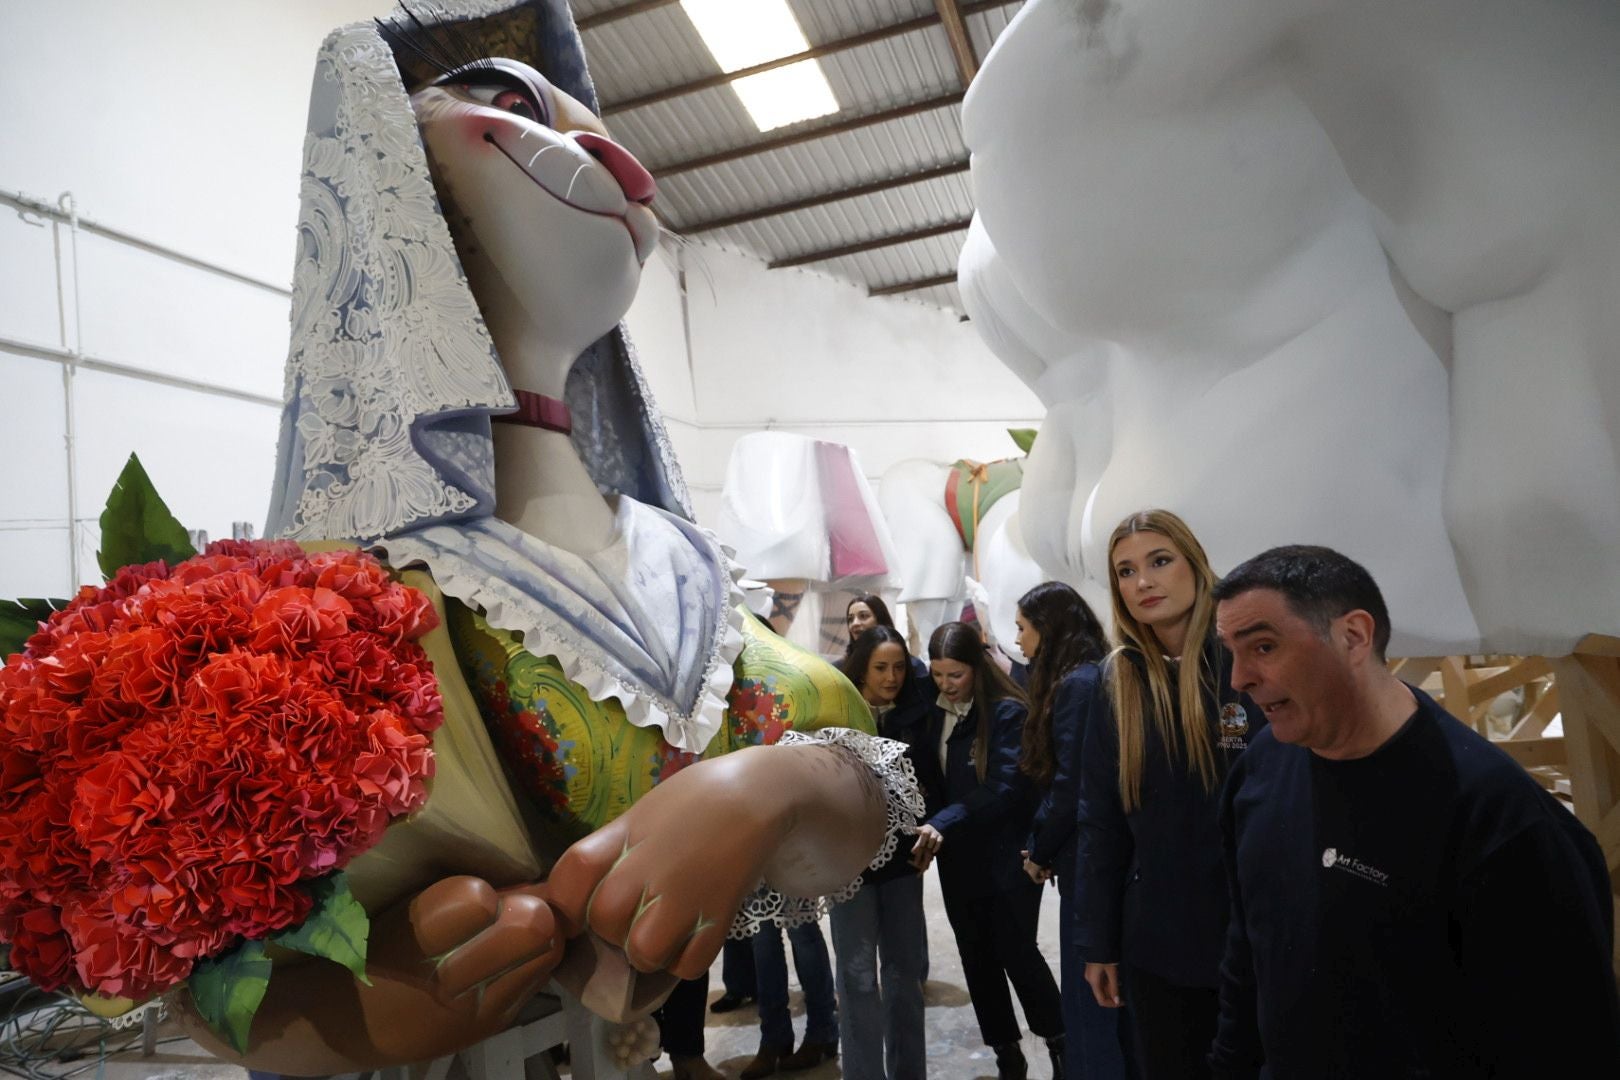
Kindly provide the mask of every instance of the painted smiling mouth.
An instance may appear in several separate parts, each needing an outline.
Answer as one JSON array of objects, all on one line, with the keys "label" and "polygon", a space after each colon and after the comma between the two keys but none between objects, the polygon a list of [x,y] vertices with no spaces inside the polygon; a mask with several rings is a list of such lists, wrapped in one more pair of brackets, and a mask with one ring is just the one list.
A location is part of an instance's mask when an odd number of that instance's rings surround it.
[{"label": "painted smiling mouth", "polygon": [[537,178],[522,164],[489,132],[484,132],[483,139],[495,148],[521,172],[546,194],[562,204],[582,213],[615,221],[624,227],[631,239],[632,249],[636,252],[638,264],[644,261],[640,255],[639,239],[627,216],[630,205],[637,205],[626,199],[626,211],[621,213],[596,210],[579,205],[558,194]]}]

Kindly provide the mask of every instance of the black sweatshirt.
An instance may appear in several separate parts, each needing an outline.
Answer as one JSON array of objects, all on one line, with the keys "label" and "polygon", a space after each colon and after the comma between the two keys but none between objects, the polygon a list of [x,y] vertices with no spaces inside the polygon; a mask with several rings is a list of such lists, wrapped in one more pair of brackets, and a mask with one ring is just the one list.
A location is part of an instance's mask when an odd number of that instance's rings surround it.
[{"label": "black sweatshirt", "polygon": [[1233,913],[1223,974],[1221,1023],[1211,1060],[1218,1076],[1294,1078],[1369,1077],[1620,1077],[1620,1012],[1611,962],[1612,914],[1607,866],[1593,837],[1507,755],[1414,690],[1419,708],[1399,733],[1366,758],[1335,762],[1262,734],[1234,768],[1222,797],[1223,844],[1233,883]]},{"label": "black sweatshirt", "polygon": [[[1080,957],[1085,962],[1120,963],[1141,968],[1179,986],[1217,988],[1227,923],[1227,889],[1218,821],[1221,783],[1265,720],[1257,706],[1229,688],[1230,657],[1213,639],[1205,647],[1218,690],[1203,703],[1218,772],[1209,788],[1186,764],[1184,755],[1168,752],[1150,715],[1144,717],[1146,734],[1141,804],[1127,815],[1123,808],[1118,780],[1118,731],[1108,696],[1106,671],[1094,692],[1080,764],[1081,777],[1075,869]],[[1123,649],[1107,662],[1143,664],[1140,654]]]}]

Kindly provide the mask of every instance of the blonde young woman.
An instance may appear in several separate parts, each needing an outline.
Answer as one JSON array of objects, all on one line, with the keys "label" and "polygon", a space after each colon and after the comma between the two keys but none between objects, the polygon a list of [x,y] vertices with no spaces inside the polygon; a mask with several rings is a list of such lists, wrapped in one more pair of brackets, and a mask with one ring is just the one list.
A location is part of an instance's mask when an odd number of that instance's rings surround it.
[{"label": "blonde young woman", "polygon": [[1229,689],[1229,659],[1214,638],[1213,573],[1201,545],[1183,520],[1164,510],[1147,510],[1127,517],[1113,532],[1108,547],[1115,642],[1094,704],[1082,754],[1077,850],[1078,958],[1085,960],[1087,980],[1099,1004],[1116,1007],[1128,1000],[1137,1038],[1137,1059],[1146,1080],[1208,1076],[1207,1055],[1216,1030],[1219,972],[1229,909],[1217,817],[1219,788],[1233,762],[1265,722],[1259,709]]}]

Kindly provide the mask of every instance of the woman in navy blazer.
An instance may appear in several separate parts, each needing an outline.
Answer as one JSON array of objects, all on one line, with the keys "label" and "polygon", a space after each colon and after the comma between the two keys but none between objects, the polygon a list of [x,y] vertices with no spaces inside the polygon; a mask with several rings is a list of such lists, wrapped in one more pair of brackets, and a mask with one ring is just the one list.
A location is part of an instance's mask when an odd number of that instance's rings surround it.
[{"label": "woman in navy blazer", "polygon": [[1099,1005],[1086,981],[1078,950],[1078,910],[1073,882],[1081,750],[1090,704],[1102,676],[1098,665],[1107,651],[1105,634],[1093,610],[1073,588],[1059,581],[1040,583],[1019,599],[1015,615],[1018,648],[1029,661],[1030,715],[1023,732],[1020,767],[1042,794],[1025,847],[1024,870],[1036,884],[1052,881],[1060,888],[1060,977],[1068,1075],[1075,1080],[1123,1080],[1127,1075],[1127,1031],[1118,1012]]},{"label": "woman in navy blazer", "polygon": [[947,623],[936,630],[929,642],[930,667],[939,693],[926,747],[941,761],[944,805],[920,827],[913,860],[921,867],[939,855],[941,892],[958,947],[970,996],[985,1043],[994,1049],[1001,1080],[1025,1080],[1028,1067],[1019,1045],[1021,1031],[1011,1005],[1008,981],[1017,992],[1032,1031],[1047,1040],[1056,1077],[1063,1076],[1063,1031],[1057,986],[1035,940],[1042,890],[1023,872],[1021,855],[1036,800],[1035,788],[1017,766],[1026,711],[1022,693],[990,659],[977,631],[962,623]]}]

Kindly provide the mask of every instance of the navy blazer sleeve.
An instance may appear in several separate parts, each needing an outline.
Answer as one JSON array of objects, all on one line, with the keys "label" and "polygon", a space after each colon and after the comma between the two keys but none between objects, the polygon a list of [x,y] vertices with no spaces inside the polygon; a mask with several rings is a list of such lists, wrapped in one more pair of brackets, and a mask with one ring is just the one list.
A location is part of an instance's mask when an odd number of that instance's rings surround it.
[{"label": "navy blazer sleeve", "polygon": [[1118,780],[1119,754],[1117,726],[1107,694],[1106,680],[1099,678],[1090,698],[1087,727],[1080,757],[1080,784],[1076,811],[1077,841],[1074,882],[1079,914],[1077,929],[1081,958],[1090,963],[1118,963],[1121,955],[1123,899],[1134,855],[1134,838],[1123,807]]},{"label": "navy blazer sleeve", "polygon": [[[985,828],[1022,806],[1027,810],[1030,790],[1029,782],[1018,767],[1022,728],[1026,712],[1023,704],[1011,699],[1001,699],[995,703],[989,735],[985,778],[966,797],[943,808],[927,822],[944,834],[959,825],[969,822]],[[976,725],[977,716],[971,712],[962,722]]]},{"label": "navy blazer sleeve", "polygon": [[1029,845],[1030,859],[1038,866],[1051,868],[1076,831],[1079,796],[1079,764],[1091,701],[1100,681],[1099,668],[1093,664],[1085,664],[1065,675],[1057,687],[1052,706],[1052,734],[1055,769],[1051,784],[1037,812]]},{"label": "navy blazer sleeve", "polygon": [[1232,802],[1243,781],[1244,761],[1240,758],[1225,782],[1221,798],[1220,825],[1230,899],[1230,912],[1224,956],[1221,966],[1217,1031],[1208,1060],[1214,1077],[1218,1080],[1252,1080],[1260,1075],[1265,1057],[1259,1029],[1257,995],[1252,955],[1237,871],[1235,826]]}]

